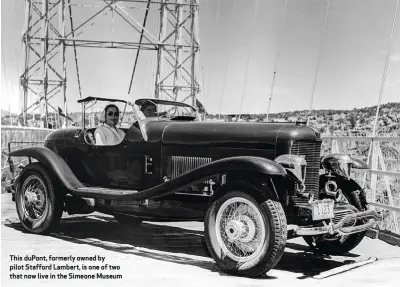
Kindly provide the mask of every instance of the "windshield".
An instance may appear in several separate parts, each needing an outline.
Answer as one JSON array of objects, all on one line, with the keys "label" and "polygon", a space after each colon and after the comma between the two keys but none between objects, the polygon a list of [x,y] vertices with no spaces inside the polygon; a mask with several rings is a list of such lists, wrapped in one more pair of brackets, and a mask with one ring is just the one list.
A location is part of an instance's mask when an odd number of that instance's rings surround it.
[{"label": "windshield", "polygon": [[192,107],[188,105],[176,102],[162,101],[158,100],[145,99],[136,101],[136,104],[138,108],[139,117],[141,113],[144,118],[155,118],[160,117],[172,119],[189,119],[193,120],[198,118],[197,111]]},{"label": "windshield", "polygon": [[129,102],[129,106],[131,106],[134,110],[126,110],[126,106],[127,102],[123,100],[95,97],[89,97],[78,100],[78,103],[82,103],[84,112],[84,119],[82,126],[86,128],[92,128],[104,124],[105,112],[105,108],[109,106],[114,106],[113,111],[106,111],[115,113],[114,109],[118,110],[118,117],[114,117],[114,122],[117,121],[116,126],[122,128],[128,128],[137,121],[142,122],[146,120],[164,120],[164,119],[188,121],[195,121],[200,120],[199,114],[195,108],[185,103],[156,99],[139,99],[135,101],[135,104]]},{"label": "windshield", "polygon": [[194,121],[199,120],[199,116],[196,109],[189,105],[183,103],[177,102],[168,101],[156,99],[140,99],[135,101],[135,103],[128,102],[128,105],[132,107],[132,110],[136,119],[143,137],[146,142],[148,138],[145,126],[145,122],[152,120],[161,120],[165,119],[176,120],[185,120]]},{"label": "windshield", "polygon": [[133,113],[129,114],[126,113],[126,103],[120,102],[109,101],[101,100],[94,100],[89,102],[85,102],[84,105],[85,120],[83,125],[86,129],[89,128],[93,128],[97,127],[102,124],[106,123],[107,116],[105,114],[105,108],[108,107],[107,112],[117,113],[119,115],[114,117],[115,125],[118,127],[122,127],[123,125],[128,126],[127,122],[133,122]]}]

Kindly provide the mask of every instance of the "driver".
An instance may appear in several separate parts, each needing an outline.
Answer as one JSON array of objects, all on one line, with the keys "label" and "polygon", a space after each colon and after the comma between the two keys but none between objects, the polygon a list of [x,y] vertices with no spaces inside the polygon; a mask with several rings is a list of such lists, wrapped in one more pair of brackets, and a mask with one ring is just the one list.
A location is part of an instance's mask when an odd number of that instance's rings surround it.
[{"label": "driver", "polygon": [[115,145],[120,143],[125,138],[125,134],[122,130],[117,128],[116,126],[119,120],[119,110],[117,106],[112,104],[106,106],[100,117],[100,122],[104,124],[100,126],[96,129],[95,134],[96,145]]},{"label": "driver", "polygon": [[157,109],[156,105],[152,102],[150,101],[146,101],[141,107],[140,109],[146,118],[151,117],[153,117],[157,115]]}]

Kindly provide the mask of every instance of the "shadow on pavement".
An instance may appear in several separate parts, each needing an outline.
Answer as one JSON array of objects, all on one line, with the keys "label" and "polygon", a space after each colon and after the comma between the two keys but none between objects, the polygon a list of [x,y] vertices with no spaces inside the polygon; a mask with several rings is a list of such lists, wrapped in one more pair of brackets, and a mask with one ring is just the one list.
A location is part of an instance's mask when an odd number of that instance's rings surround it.
[{"label": "shadow on pavement", "polygon": [[[99,215],[84,216],[63,218],[56,234],[52,232],[49,236],[78,244],[87,244],[113,251],[164,261],[190,265],[216,272],[221,272],[208,253],[204,240],[203,231],[199,231],[164,225],[151,224],[145,222],[137,226],[131,226],[121,225],[111,217]],[[280,262],[276,265],[274,269],[300,274],[300,279],[314,276],[327,271],[356,261],[348,260],[341,261],[322,254],[316,254],[307,246],[288,242],[287,247]],[[21,224],[6,220],[2,224],[25,233]],[[264,276],[263,279],[273,279],[276,277]],[[350,254],[346,258],[350,256],[356,257],[358,255]]]}]

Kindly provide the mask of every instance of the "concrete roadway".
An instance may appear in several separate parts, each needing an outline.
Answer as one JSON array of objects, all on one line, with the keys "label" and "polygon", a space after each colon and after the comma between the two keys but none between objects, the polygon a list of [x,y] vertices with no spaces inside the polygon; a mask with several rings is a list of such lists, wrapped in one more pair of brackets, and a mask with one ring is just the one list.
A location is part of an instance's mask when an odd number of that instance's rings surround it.
[{"label": "concrete roadway", "polygon": [[[277,266],[262,278],[254,279],[231,276],[222,273],[204,249],[203,240],[203,224],[198,222],[176,223],[143,223],[138,227],[122,226],[111,217],[100,213],[84,216],[65,216],[57,233],[46,236],[42,236],[25,233],[20,224],[10,194],[1,194],[2,223],[1,228],[1,250],[2,254],[1,281],[2,286],[95,286],[270,286],[337,286],[376,286],[400,286],[400,248],[381,241],[365,238],[361,244],[346,256],[327,256],[320,254],[314,254],[301,238],[289,240],[284,254]],[[73,280],[57,279],[10,279],[10,265],[16,262],[11,262],[10,255],[63,256],[101,256],[106,258],[104,263],[85,261],[86,265],[110,265],[119,266],[120,270],[102,271],[106,274],[122,275],[122,279],[77,279]],[[41,274],[61,273],[54,271],[15,271],[24,274]],[[95,274],[100,271],[82,271],[75,271],[76,274]],[[41,263],[24,261],[23,264],[29,263],[34,264]],[[73,271],[60,271],[66,275]],[[51,262],[40,262],[47,265]]]}]

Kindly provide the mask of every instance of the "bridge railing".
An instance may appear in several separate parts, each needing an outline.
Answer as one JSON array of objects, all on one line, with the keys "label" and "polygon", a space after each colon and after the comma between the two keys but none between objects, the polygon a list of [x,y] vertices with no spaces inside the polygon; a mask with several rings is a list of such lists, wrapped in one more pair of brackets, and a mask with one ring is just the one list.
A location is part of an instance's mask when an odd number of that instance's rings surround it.
[{"label": "bridge railing", "polygon": [[[11,149],[11,151],[32,146],[43,145],[45,137],[53,130],[47,129],[28,127],[2,126],[1,131],[1,174],[2,190],[8,190],[10,185],[11,181],[15,175],[10,172],[7,153],[8,154]],[[17,174],[19,170],[18,165],[24,165],[28,162],[28,158],[13,158],[13,164],[15,168]]]},{"label": "bridge railing", "polygon": [[363,187],[369,187],[371,191],[372,208],[389,210],[390,214],[386,219],[379,224],[379,228],[400,235],[400,138],[395,136],[378,136],[374,137],[370,136],[365,137],[357,136],[325,136],[323,144],[322,153],[344,153],[368,162],[371,168],[370,170],[353,170],[353,176],[358,183]]},{"label": "bridge railing", "polygon": [[[370,164],[372,170],[353,170],[353,175],[356,181],[363,187],[369,187],[372,191],[372,207],[379,209],[385,209],[391,212],[390,216],[380,223],[379,228],[393,232],[400,235],[400,138],[391,136],[364,137],[360,136],[323,136],[322,154],[333,153],[345,153],[363,160]],[[4,175],[8,173],[9,167],[7,162],[8,144],[9,142],[12,149],[17,149],[38,144],[43,143],[46,135],[52,131],[48,129],[8,127],[4,126],[1,131],[2,141],[2,162],[1,166],[3,186],[10,182],[11,177],[3,179]],[[14,162],[15,167],[23,161],[28,159],[23,159],[19,162]]]}]

